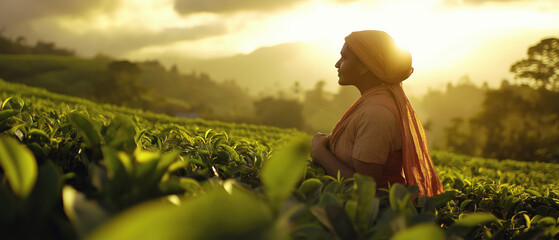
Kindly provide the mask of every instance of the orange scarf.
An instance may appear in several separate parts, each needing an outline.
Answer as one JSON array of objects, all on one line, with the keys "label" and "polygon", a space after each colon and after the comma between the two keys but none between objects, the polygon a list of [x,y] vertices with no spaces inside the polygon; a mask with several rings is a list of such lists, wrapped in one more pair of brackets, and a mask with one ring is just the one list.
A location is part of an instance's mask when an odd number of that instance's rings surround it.
[{"label": "orange scarf", "polygon": [[[347,118],[359,105],[363,104],[365,97],[370,95],[379,94],[383,89],[387,89],[392,93],[398,109],[401,131],[402,141],[402,151],[404,176],[408,185],[417,185],[420,191],[420,195],[432,196],[443,192],[442,184],[436,172],[429,154],[424,129],[420,121],[405,94],[400,83],[395,83],[391,84],[383,84],[372,88],[365,92],[347,111],[333,129],[329,142],[332,145],[336,143],[340,135],[348,124]],[[380,105],[390,105],[390,98],[379,98],[379,101],[385,101],[386,103]]]}]

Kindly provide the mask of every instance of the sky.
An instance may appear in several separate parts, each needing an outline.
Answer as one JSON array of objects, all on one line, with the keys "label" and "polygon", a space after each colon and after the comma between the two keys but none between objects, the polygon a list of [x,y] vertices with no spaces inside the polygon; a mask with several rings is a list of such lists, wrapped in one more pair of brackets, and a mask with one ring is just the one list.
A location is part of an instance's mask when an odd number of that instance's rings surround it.
[{"label": "sky", "polygon": [[[353,31],[369,29],[383,30],[392,35],[398,44],[412,53],[415,72],[405,83],[406,89],[415,94],[422,94],[430,88],[442,88],[449,82],[455,82],[467,74],[474,83],[488,82],[490,86],[497,86],[502,79],[512,79],[509,69],[514,62],[526,57],[526,49],[547,37],[559,37],[559,0],[266,0],[49,0],[0,0],[0,30],[3,35],[10,37],[24,36],[31,45],[37,40],[52,41],[58,45],[75,50],[81,56],[90,57],[98,53],[134,60],[160,59],[167,65],[175,63],[184,71],[192,71],[185,62],[202,61],[210,64],[212,59],[231,59],[235,56],[248,56],[262,49],[289,43],[302,43],[312,46],[312,51],[298,50],[291,63],[288,57],[276,58],[270,54],[268,64],[286,67],[273,74],[290,72],[286,75],[280,75],[286,82],[281,86],[288,86],[291,81],[302,81],[303,87],[312,87],[318,79],[326,80],[328,89],[337,89],[337,76],[335,66],[344,37]],[[251,71],[250,65],[228,71],[212,72],[212,66],[198,66],[221,81],[229,77],[244,78],[243,72]],[[296,55],[306,55],[297,59]]]}]

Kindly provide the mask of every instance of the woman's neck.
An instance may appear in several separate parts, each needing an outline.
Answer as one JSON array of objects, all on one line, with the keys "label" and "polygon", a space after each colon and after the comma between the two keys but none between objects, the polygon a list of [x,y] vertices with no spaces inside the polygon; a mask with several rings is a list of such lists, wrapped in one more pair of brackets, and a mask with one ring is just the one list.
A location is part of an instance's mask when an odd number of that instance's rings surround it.
[{"label": "woman's neck", "polygon": [[358,84],[355,84],[356,88],[357,87],[361,94],[362,95],[369,90],[373,88],[384,84],[385,83],[372,74],[369,74],[369,75],[361,80]]}]

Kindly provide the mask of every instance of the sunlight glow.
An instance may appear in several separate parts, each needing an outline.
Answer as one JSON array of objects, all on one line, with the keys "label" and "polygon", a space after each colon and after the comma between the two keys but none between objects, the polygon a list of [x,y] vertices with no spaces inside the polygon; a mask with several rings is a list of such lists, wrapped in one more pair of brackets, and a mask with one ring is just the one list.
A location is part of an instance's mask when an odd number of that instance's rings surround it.
[{"label": "sunlight glow", "polygon": [[173,8],[174,0],[146,0],[142,1],[130,0],[123,0],[121,7],[112,13],[98,13],[76,18],[64,17],[56,19],[57,25],[77,35],[94,32],[97,34],[111,36],[116,32],[145,32],[155,34],[171,29],[179,31],[190,31],[192,27],[216,26],[223,28],[226,32],[198,39],[187,39],[148,45],[128,52],[124,57],[135,59],[141,59],[171,56],[194,59],[204,59],[226,57],[241,54],[248,54],[262,47],[276,45],[289,42],[308,42],[323,49],[325,54],[316,58],[316,62],[329,68],[320,71],[335,75],[333,64],[337,59],[345,37],[353,31],[373,29],[386,31],[393,37],[399,46],[410,51],[417,76],[469,67],[455,65],[471,62],[472,54],[484,53],[480,50],[489,41],[522,29],[550,29],[559,28],[559,6],[543,11],[542,4],[529,3],[506,4],[466,5],[460,1],[450,2],[446,0],[388,0],[340,2],[336,1],[310,0],[299,4],[292,8],[273,11],[242,11],[223,14],[201,13],[184,16],[179,15]]},{"label": "sunlight glow", "polygon": [[[184,17],[177,15],[172,8],[172,0],[158,1],[125,1],[126,10],[121,10],[114,19],[107,16],[97,18],[94,25],[101,29],[117,28],[121,25],[129,25],[133,23],[139,27],[152,31],[158,31],[163,27],[188,27],[210,22],[225,24],[230,30],[230,34],[211,37],[200,40],[181,41],[162,46],[146,46],[131,55],[178,53],[195,58],[208,58],[228,56],[241,53],[247,54],[263,46],[271,46],[286,42],[318,42],[327,51],[338,53],[345,36],[353,31],[368,29],[376,29],[383,30],[391,34],[399,45],[411,52],[416,66],[432,69],[451,64],[467,55],[481,43],[485,38],[508,30],[504,24],[505,20],[509,26],[519,26],[534,27],[542,22],[550,23],[558,18],[551,18],[534,10],[511,10],[488,7],[480,10],[467,8],[440,10],[441,0],[430,0],[358,1],[341,5],[330,1],[312,1],[300,5],[297,9],[267,13],[243,12],[220,16],[206,13]],[[78,30],[85,22],[71,26]]]}]

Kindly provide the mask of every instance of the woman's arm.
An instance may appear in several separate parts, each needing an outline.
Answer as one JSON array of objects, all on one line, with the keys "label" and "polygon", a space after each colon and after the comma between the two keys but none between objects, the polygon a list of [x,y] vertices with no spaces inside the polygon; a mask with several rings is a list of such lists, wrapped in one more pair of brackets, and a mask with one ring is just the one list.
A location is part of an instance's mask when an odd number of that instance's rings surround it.
[{"label": "woman's arm", "polygon": [[328,138],[326,134],[322,133],[316,133],[312,141],[311,148],[311,158],[316,162],[320,164],[326,171],[330,176],[336,177],[339,169],[340,175],[345,178],[351,178],[355,172],[365,175],[373,177],[377,182],[381,179],[383,167],[383,165],[371,163],[368,163],[353,159],[353,162],[355,169],[352,168],[336,158],[328,148]]},{"label": "woman's arm", "polygon": [[328,138],[326,134],[322,133],[317,133],[313,138],[311,146],[311,158],[325,169],[327,174],[331,176],[336,177],[339,169],[341,176],[345,178],[349,178],[353,177],[354,171],[351,167],[345,164],[338,159],[332,154],[328,148]]}]

